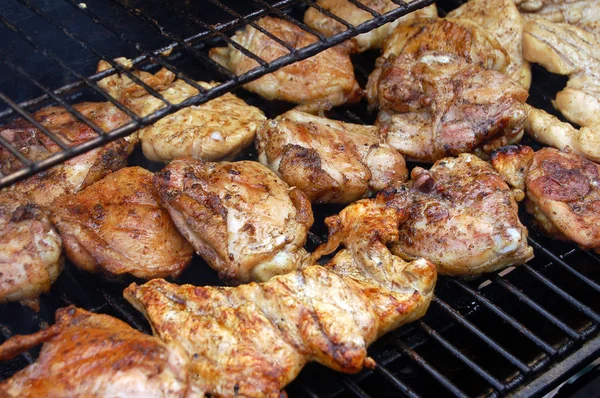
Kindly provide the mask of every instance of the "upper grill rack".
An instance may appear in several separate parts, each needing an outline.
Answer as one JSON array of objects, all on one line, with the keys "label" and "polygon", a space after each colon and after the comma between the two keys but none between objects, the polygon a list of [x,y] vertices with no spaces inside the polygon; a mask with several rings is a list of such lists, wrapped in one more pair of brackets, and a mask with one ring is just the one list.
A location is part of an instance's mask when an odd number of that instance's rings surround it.
[{"label": "upper grill rack", "polygon": [[[169,13],[178,15],[196,27],[196,33],[183,38],[125,0],[111,0],[112,5],[120,8],[169,42],[166,46],[149,51],[97,13],[89,5],[73,0],[63,1],[89,18],[88,23],[99,25],[136,48],[138,55],[132,58],[133,68],[148,62],[167,68],[200,92],[196,95],[176,104],[170,102],[110,57],[97,50],[71,28],[60,22],[29,0],[15,0],[21,5],[62,33],[62,39],[68,39],[111,65],[110,69],[87,77],[76,70],[53,51],[31,38],[28,33],[0,13],[0,24],[50,61],[55,62],[78,80],[53,90],[39,81],[16,62],[7,57],[0,58],[0,63],[17,76],[26,79],[45,94],[19,103],[0,90],[0,97],[9,107],[0,113],[0,118],[18,114],[36,127],[55,142],[61,150],[42,160],[33,162],[0,135],[0,143],[22,162],[24,167],[13,173],[0,177],[1,188],[131,133],[185,107],[201,104],[241,85],[294,62],[305,59],[359,34],[369,31],[417,9],[432,4],[434,0],[415,0],[409,3],[396,0],[399,7],[383,15],[355,0],[349,1],[374,16],[360,25],[354,26],[319,6],[311,0],[282,0],[271,4],[264,0],[251,0],[258,8],[244,16],[222,0],[207,1],[228,16],[229,21],[213,25],[191,14],[173,0],[164,0]],[[93,129],[97,136],[83,143],[73,146],[68,146],[32,117],[28,109],[49,103],[65,107],[73,116]],[[97,87],[96,83],[104,78],[118,73],[126,75],[164,103],[164,107],[144,117],[140,117],[118,101]],[[72,107],[65,95],[85,88],[90,89],[104,100],[109,101],[128,115],[132,120],[128,123],[109,132],[104,132]],[[264,60],[229,38],[228,30],[244,24],[249,24],[288,49],[288,54],[270,62]],[[244,55],[255,60],[260,65],[242,75],[237,76],[208,57],[204,50],[208,41],[216,38],[240,50]],[[300,49],[296,49],[253,22],[266,14],[285,19],[318,38],[316,42]],[[209,74],[216,72],[225,77],[219,85],[206,90],[168,61],[168,54],[184,50],[203,64]],[[345,26],[347,30],[330,37],[326,37],[286,13],[285,9],[298,4],[313,7]]]}]

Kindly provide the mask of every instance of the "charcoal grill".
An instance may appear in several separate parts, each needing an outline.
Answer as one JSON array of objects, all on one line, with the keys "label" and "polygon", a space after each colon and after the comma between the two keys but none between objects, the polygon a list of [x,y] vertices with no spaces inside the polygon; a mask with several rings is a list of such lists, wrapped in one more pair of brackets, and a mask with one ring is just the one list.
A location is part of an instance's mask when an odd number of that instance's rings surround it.
[{"label": "charcoal grill", "polygon": [[[5,103],[0,109],[0,122],[4,123],[17,116],[31,120],[30,113],[47,105],[61,105],[86,122],[69,104],[91,100],[108,100],[130,114],[132,122],[106,135],[94,127],[99,136],[79,146],[68,148],[39,163],[25,163],[22,171],[0,178],[2,187],[111,140],[121,137],[185,106],[199,104],[230,90],[273,117],[291,108],[290,104],[268,101],[236,87],[255,78],[383,24],[432,1],[417,0],[382,16],[374,12],[372,20],[346,31],[331,38],[320,37],[317,43],[265,64],[237,78],[206,56],[210,47],[231,43],[229,37],[235,29],[268,14],[285,18],[312,32],[300,22],[306,6],[315,6],[312,0],[251,1],[123,0],[88,0],[84,3],[72,0],[5,0],[0,15],[0,97]],[[511,395],[539,397],[599,357],[600,255],[578,249],[574,244],[544,239],[530,227],[530,244],[534,247],[535,259],[523,266],[470,280],[441,277],[430,310],[424,318],[382,337],[368,350],[379,366],[354,375],[342,375],[315,364],[308,365],[286,391],[292,397],[335,397],[458,396],[493,397]],[[143,332],[151,332],[144,318],[122,298],[122,289],[135,279],[127,278],[109,281],[68,266],[48,295],[42,296],[40,313],[16,304],[0,305],[0,332],[3,340],[13,335],[31,333],[53,322],[54,310],[70,304],[119,317]],[[194,86],[193,80],[217,80],[223,83],[179,104],[171,104],[141,119],[97,89],[94,83],[112,73],[132,74],[110,60],[120,56],[130,57],[138,68],[153,71],[165,66]],[[566,80],[534,66],[530,103],[551,112],[550,101]],[[177,282],[197,284],[221,284],[215,273],[197,257]],[[314,205],[315,221],[308,244],[310,250],[327,236],[323,218],[341,210],[337,205]],[[373,117],[362,104],[334,109],[328,116],[351,122],[373,123]],[[4,379],[35,360],[38,351],[34,350],[0,365],[0,376]],[[378,54],[368,53],[354,56],[357,77],[363,86]],[[129,162],[156,171],[163,166],[145,159],[138,148]],[[90,76],[100,58],[112,63],[112,69]],[[441,14],[459,5],[461,1],[438,1]],[[242,157],[257,158],[251,148]],[[523,222],[532,226],[527,214],[522,214]],[[161,96],[145,86],[153,96]]]}]

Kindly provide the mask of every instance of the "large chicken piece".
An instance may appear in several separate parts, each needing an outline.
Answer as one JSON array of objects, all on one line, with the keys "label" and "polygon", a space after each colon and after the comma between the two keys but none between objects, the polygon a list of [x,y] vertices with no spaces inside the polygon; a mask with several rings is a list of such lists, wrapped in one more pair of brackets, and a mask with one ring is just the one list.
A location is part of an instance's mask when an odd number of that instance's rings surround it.
[{"label": "large chicken piece", "polygon": [[0,302],[19,301],[34,308],[38,307],[37,299],[40,294],[48,292],[60,273],[63,265],[62,248],[62,241],[47,217],[39,207],[24,200],[19,195],[9,192],[0,192]]},{"label": "large chicken piece", "polygon": [[[111,172],[125,166],[127,157],[131,154],[137,141],[137,134],[117,140],[67,161],[13,185],[10,189],[18,192],[37,205],[50,205],[60,195],[77,192]],[[42,160],[61,150],[57,144],[27,121],[18,119],[0,128],[0,135],[14,146],[30,160],[35,161]],[[95,138],[97,134],[87,125],[77,119],[65,109],[60,107],[49,107],[36,112],[33,117],[68,146],[74,146]],[[103,131],[108,132],[130,121],[128,116],[109,103],[81,103],[72,106]],[[18,170],[23,166],[20,161],[5,148],[0,146],[0,175],[7,175]]]},{"label": "large chicken piece", "polygon": [[159,205],[159,199],[153,190],[153,173],[138,167],[128,167],[111,174],[78,193],[60,197],[52,206],[52,220],[61,234],[67,255],[74,264],[90,272],[105,272],[112,275],[129,274],[142,278],[166,277],[179,275],[191,260],[194,250],[178,231],[166,210]]},{"label": "large chicken piece", "polygon": [[181,346],[175,343],[166,344],[154,337],[140,333],[121,321],[108,315],[94,314],[71,306],[57,310],[55,324],[32,335],[13,337],[0,346],[0,359],[9,359],[39,344],[44,343],[38,360],[0,384],[0,395],[4,397],[36,398],[41,397],[133,397],[166,398],[203,397],[202,393],[189,384],[189,358]]},{"label": "large chicken piece", "polygon": [[[211,161],[232,159],[250,144],[253,140],[257,129],[266,118],[260,109],[249,105],[231,93],[227,93],[202,105],[188,107],[165,117],[138,131],[144,154],[149,160],[168,162],[179,157],[191,157]],[[98,84],[102,88],[141,116],[145,116],[164,107],[164,102],[152,95],[125,75],[116,74],[102,80]],[[162,95],[170,103],[177,104],[199,93],[198,90],[181,79],[175,79],[175,74],[165,68],[153,75],[147,72],[139,71],[131,72]],[[214,87],[218,84],[198,81],[198,85],[205,89]],[[97,71],[103,71],[111,66],[101,60]],[[127,65],[127,59],[118,59],[122,64]]]},{"label": "large chicken piece", "polygon": [[544,148],[534,153],[532,149],[526,146],[510,146],[497,151],[492,158],[493,165],[517,190],[526,190],[526,210],[534,216],[536,225],[541,231],[553,238],[575,241],[583,250],[593,249],[600,254],[600,165],[580,156],[552,148]]},{"label": "large chicken piece", "polygon": [[[355,43],[358,53],[371,49],[377,49],[381,47],[383,41],[397,25],[422,18],[435,18],[438,16],[435,4],[419,9],[380,27],[354,37],[350,40]],[[330,12],[334,15],[356,26],[373,18],[373,16],[370,12],[358,7],[348,0],[317,0],[316,5]],[[304,23],[327,36],[331,36],[342,32],[347,29],[344,25],[327,16],[319,11],[315,8],[309,7],[304,16]],[[398,8],[398,4],[390,0],[360,0],[362,4],[379,13],[384,14]],[[412,0],[406,1],[411,4]]]},{"label": "large chicken piece", "polygon": [[265,123],[257,133],[257,146],[260,162],[279,175],[285,182],[302,190],[312,202],[327,203],[349,203],[363,197],[372,192],[379,191],[393,183],[406,181],[408,171],[404,159],[400,153],[381,141],[376,127],[339,122],[292,109],[276,118]]},{"label": "large chicken piece", "polygon": [[513,0],[521,12],[528,17],[541,17],[552,22],[565,22],[577,26],[598,36],[600,33],[600,3],[596,0]]},{"label": "large chicken piece", "polygon": [[411,172],[412,182],[398,191],[398,195],[407,197],[411,204],[408,208],[408,219],[400,225],[399,239],[392,247],[393,252],[407,260],[424,257],[436,264],[440,273],[452,275],[474,275],[524,263],[533,257],[533,251],[527,242],[528,231],[518,219],[518,207],[512,191],[499,174],[487,163],[471,154],[463,154],[456,158],[448,158],[437,161],[429,171],[418,167]]},{"label": "large chicken piece", "polygon": [[255,161],[209,163],[191,159],[178,159],[156,174],[154,180],[154,186],[177,227],[211,267],[218,271],[221,278],[231,283],[244,283],[253,280],[264,281],[275,275],[287,273],[297,268],[306,255],[304,248],[308,231],[314,222],[310,202],[299,189],[291,188],[267,168]]},{"label": "large chicken piece", "polygon": [[321,249],[317,255],[333,251],[342,241],[346,247],[328,266],[313,265],[259,284],[253,283],[236,287],[214,287],[178,286],[162,280],[153,280],[141,286],[133,284],[125,290],[125,297],[148,318],[156,334],[166,342],[180,341],[192,357],[192,378],[201,389],[212,396],[279,397],[282,389],[293,380],[307,362],[315,361],[341,372],[356,373],[364,366],[374,365],[372,359],[368,358],[366,348],[379,336],[423,315],[431,301],[436,278],[435,266],[423,259],[407,263],[389,253],[386,245],[398,238],[398,224],[404,214],[381,197],[376,200],[363,200],[351,205],[340,214],[327,220],[331,235],[330,243]]},{"label": "large chicken piece", "polygon": [[[354,76],[353,66],[350,59],[348,45],[341,45],[326,50],[308,59],[291,64],[245,85],[245,88],[270,100],[278,99],[296,103],[309,103],[317,101],[324,101],[334,106],[357,101],[361,98],[361,90]],[[248,24],[245,29],[235,33],[231,39],[269,63],[290,53],[288,49]],[[288,21],[272,17],[263,17],[255,23],[297,50],[316,42],[318,38],[310,34]],[[257,61],[244,55],[241,51],[230,45],[228,47],[214,48],[210,49],[210,57],[236,74],[241,75],[259,66]]]}]

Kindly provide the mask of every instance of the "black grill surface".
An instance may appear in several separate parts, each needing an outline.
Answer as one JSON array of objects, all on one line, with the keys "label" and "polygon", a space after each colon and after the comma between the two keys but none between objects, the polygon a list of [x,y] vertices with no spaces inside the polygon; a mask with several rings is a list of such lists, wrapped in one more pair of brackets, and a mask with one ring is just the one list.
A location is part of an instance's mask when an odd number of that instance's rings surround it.
[{"label": "black grill surface", "polygon": [[[535,258],[525,265],[470,280],[440,277],[434,300],[425,318],[382,337],[368,350],[379,366],[355,375],[340,374],[315,364],[308,365],[286,391],[292,397],[340,397],[455,396],[491,397],[511,395],[528,396],[542,395],[598,357],[600,350],[598,330],[600,303],[600,256],[592,252],[584,252],[571,243],[545,239],[530,226],[530,244],[534,247]],[[138,0],[88,0],[85,7],[68,0],[5,0],[0,14],[0,94],[2,99],[20,103],[29,111],[53,103],[74,103],[86,100],[103,100],[102,96],[84,83],[59,92],[54,100],[44,91],[62,87],[94,72],[99,53],[106,58],[144,56],[146,49],[167,48],[176,38],[193,37],[208,29],[213,34],[175,50],[160,62],[141,62],[140,67],[155,71],[163,61],[192,79],[229,81],[218,68],[210,68],[196,52],[206,55],[207,47],[224,44],[224,37],[214,33],[215,29],[231,34],[233,28],[243,25],[244,18],[234,19],[214,1]],[[0,305],[0,331],[2,341],[13,335],[34,332],[53,322],[54,310],[70,304],[119,317],[143,332],[150,333],[149,326],[142,316],[122,298],[122,291],[133,279],[106,280],[103,276],[87,274],[68,264],[50,294],[42,296],[40,313],[36,313],[18,304]],[[554,113],[550,103],[556,92],[564,87],[565,80],[534,66],[530,103]],[[198,256],[176,283],[221,284],[216,275]],[[307,247],[310,251],[326,237],[324,217],[337,213],[342,207],[330,205],[315,205],[315,221]],[[290,104],[268,101],[237,88],[235,93],[251,104],[262,108],[270,118],[292,108]],[[330,117],[352,122],[373,123],[374,115],[366,113],[366,103],[329,112]],[[276,11],[251,1],[223,2],[240,15],[255,17]],[[0,365],[0,376],[6,378],[36,359],[39,348]],[[354,57],[357,76],[363,86],[378,54],[368,53]],[[290,17],[301,19],[306,2],[282,1],[274,5]],[[157,171],[163,165],[146,160],[138,148],[129,163]],[[57,25],[65,27],[94,52],[67,38]],[[459,5],[461,1],[439,1],[438,6],[443,12]],[[19,113],[8,106],[0,115],[6,120]],[[251,148],[242,158],[256,159]],[[525,225],[532,226],[528,215],[521,214]],[[171,37],[163,35],[157,26],[170,33]],[[34,77],[39,86],[27,79],[27,75]],[[98,23],[90,22],[93,14]]]}]

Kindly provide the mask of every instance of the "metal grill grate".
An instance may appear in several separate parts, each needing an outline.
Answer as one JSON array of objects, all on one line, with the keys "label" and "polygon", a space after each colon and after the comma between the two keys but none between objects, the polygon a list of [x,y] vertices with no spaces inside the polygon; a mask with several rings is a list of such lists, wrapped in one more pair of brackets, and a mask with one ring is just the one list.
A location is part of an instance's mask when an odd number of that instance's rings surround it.
[{"label": "metal grill grate", "polygon": [[[286,391],[292,397],[383,397],[458,396],[495,397],[518,393],[527,396],[540,396],[600,355],[599,321],[600,301],[600,255],[581,251],[572,244],[544,239],[529,227],[536,258],[526,265],[470,281],[441,277],[430,310],[423,319],[384,336],[368,351],[378,364],[374,370],[365,370],[357,375],[343,375],[314,364],[308,365]],[[92,14],[93,6],[82,11],[73,0],[61,0],[77,13],[93,18],[96,24],[139,51],[138,64],[149,61],[194,78],[222,78],[225,72],[210,64],[203,41],[208,45],[224,42],[227,31],[266,14],[278,14],[294,20],[302,17],[303,9],[298,4],[312,1],[282,1],[271,4],[257,0],[258,9],[241,11],[238,6],[222,11],[225,19],[233,13],[235,19],[222,23],[201,21],[180,2],[165,0],[171,14],[184,17],[191,29],[201,29],[197,35],[169,34],[159,52],[146,51],[125,25],[135,20],[159,37],[163,36],[155,19],[134,1],[116,0],[105,11]],[[0,305],[0,333],[5,339],[15,334],[31,333],[52,322],[55,309],[71,304],[116,316],[142,331],[150,332],[147,321],[122,298],[122,291],[132,280],[106,281],[68,266],[49,295],[43,296],[41,310],[38,314],[17,304]],[[24,63],[2,56],[0,65],[6,65],[13,74],[38,78],[41,96],[5,110],[0,116],[9,116],[52,102],[64,105],[103,94],[95,92],[94,83],[109,72],[84,79],[80,68],[92,66],[98,60],[94,53],[83,67],[53,48],[45,52],[60,61],[57,70],[65,72],[62,63],[81,77],[80,81],[52,90],[42,77],[29,71]],[[535,67],[530,101],[549,110],[549,100],[564,84],[564,80]],[[219,284],[216,274],[197,257],[177,282],[197,284]],[[326,237],[323,218],[339,211],[339,206],[314,206],[316,223],[310,236],[313,246]],[[266,101],[241,89],[236,93],[249,103],[261,107],[270,118],[288,109],[291,105]],[[371,123],[373,115],[364,113],[364,104],[355,107],[335,109],[329,116],[352,122]],[[0,375],[7,377],[35,360],[37,352],[33,351],[1,365]],[[377,54],[363,54],[355,58],[357,77],[363,84]],[[156,171],[161,165],[147,161],[138,149],[131,162]],[[231,77],[214,96],[247,81]],[[0,22],[29,37],[24,28],[0,15]],[[17,93],[21,87],[9,84],[0,73],[0,86]],[[106,59],[127,54],[126,47],[115,47],[113,53],[105,55]],[[458,6],[459,1],[442,1],[437,4],[442,10]],[[182,51],[166,57],[157,55],[169,46]],[[249,78],[256,77],[277,67],[271,63]],[[37,8],[25,0],[13,0],[19,3]],[[88,93],[80,95],[74,93],[87,87]],[[522,215],[526,225],[532,226],[528,216]],[[34,38],[30,38],[34,47],[42,48]],[[58,78],[56,73],[48,73],[49,80]],[[246,153],[247,158],[255,158],[255,153]],[[39,10],[46,18],[49,11]],[[200,95],[210,99],[207,91]],[[132,18],[118,19],[124,14]]]}]

